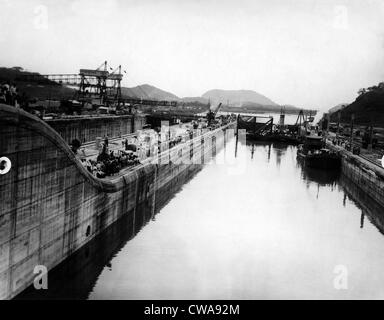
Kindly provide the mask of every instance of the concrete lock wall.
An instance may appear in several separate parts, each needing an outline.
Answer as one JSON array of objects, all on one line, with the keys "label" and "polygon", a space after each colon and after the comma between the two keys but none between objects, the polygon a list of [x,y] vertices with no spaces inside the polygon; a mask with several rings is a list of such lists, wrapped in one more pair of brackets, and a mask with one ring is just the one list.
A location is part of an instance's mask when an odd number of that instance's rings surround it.
[{"label": "concrete lock wall", "polygon": [[142,115],[126,115],[122,116],[107,116],[95,118],[96,117],[90,117],[70,119],[61,119],[45,120],[49,125],[62,136],[63,139],[68,143],[75,139],[77,139],[83,143],[93,141],[98,137],[103,137],[107,135],[111,138],[117,137],[134,132],[143,128],[146,122],[146,117]]},{"label": "concrete lock wall", "polygon": [[[33,283],[35,266],[44,265],[49,270],[66,259],[114,222],[124,215],[135,215],[135,209],[139,204],[152,203],[155,211],[167,201],[167,197],[160,195],[156,200],[156,190],[163,188],[171,189],[185,179],[189,178],[203,167],[198,164],[185,164],[187,160],[197,156],[203,158],[205,154],[212,153],[212,143],[205,142],[214,139],[215,132],[210,132],[189,142],[192,146],[193,152],[179,152],[184,146],[177,146],[168,153],[160,154],[160,158],[168,157],[171,161],[158,164],[148,163],[123,176],[119,176],[112,181],[98,179],[91,175],[74,156],[61,136],[43,121],[23,111],[8,106],[0,105],[0,156],[6,156],[11,160],[12,168],[8,173],[0,176],[0,299],[12,298]],[[223,139],[219,137],[216,147],[223,145]],[[128,217],[133,219],[143,220],[143,217]],[[184,159],[183,163],[178,162],[180,156]]]},{"label": "concrete lock wall", "polygon": [[384,168],[369,162],[357,155],[355,155],[348,151],[338,146],[334,146],[331,142],[326,145],[331,149],[339,153],[341,157],[341,168],[342,174],[346,176],[350,181],[357,185],[360,189],[366,193],[381,206],[384,206]]},{"label": "concrete lock wall", "polygon": [[362,215],[367,216],[372,223],[380,230],[384,230],[384,216],[382,211],[383,207],[359,186],[354,182],[349,179],[345,174],[342,174],[339,181],[346,195],[352,201],[361,209]]},{"label": "concrete lock wall", "polygon": [[373,168],[365,166],[357,161],[352,160],[348,157],[343,157],[342,164],[342,173],[350,179],[354,183],[358,186],[365,192],[370,195],[371,198],[384,207],[384,176],[377,172],[377,170],[373,171]]}]

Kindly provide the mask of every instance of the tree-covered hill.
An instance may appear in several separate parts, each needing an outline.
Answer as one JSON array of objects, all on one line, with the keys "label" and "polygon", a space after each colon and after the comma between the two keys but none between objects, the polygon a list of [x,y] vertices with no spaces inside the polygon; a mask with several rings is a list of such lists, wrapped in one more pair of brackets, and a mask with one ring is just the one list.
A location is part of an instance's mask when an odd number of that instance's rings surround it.
[{"label": "tree-covered hill", "polygon": [[[351,121],[351,115],[354,114],[355,116],[355,123],[363,125],[371,125],[379,127],[384,127],[384,81],[375,86],[358,90],[358,96],[354,102],[342,109],[341,114],[341,122],[348,123]],[[338,117],[336,112],[330,114],[331,122],[337,122]]]}]

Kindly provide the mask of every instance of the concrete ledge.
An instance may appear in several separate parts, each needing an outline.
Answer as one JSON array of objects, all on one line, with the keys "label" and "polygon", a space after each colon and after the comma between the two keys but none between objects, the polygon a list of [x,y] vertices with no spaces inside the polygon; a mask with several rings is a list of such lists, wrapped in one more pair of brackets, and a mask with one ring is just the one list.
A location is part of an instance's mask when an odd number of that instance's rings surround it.
[{"label": "concrete ledge", "polygon": [[66,155],[69,160],[75,164],[80,174],[94,187],[101,192],[113,193],[123,188],[124,186],[123,178],[112,181],[99,179],[90,174],[77,158],[75,156],[64,139],[52,128],[45,122],[37,117],[21,109],[6,105],[0,103],[0,125],[26,128],[47,139]]},{"label": "concrete ledge", "polygon": [[379,204],[384,207],[384,168],[374,164],[357,155],[355,155],[348,151],[343,148],[334,145],[330,143],[327,143],[327,146],[331,149],[337,152],[341,155],[342,161],[342,173],[362,190],[368,194]]}]

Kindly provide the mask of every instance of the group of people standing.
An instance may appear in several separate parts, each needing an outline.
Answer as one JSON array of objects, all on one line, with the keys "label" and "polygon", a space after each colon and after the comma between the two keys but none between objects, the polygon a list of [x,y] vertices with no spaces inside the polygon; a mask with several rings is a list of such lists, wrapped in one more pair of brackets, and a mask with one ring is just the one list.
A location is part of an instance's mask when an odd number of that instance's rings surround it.
[{"label": "group of people standing", "polygon": [[16,86],[16,85],[9,83],[11,82],[7,82],[0,85],[0,103],[6,104],[14,106],[18,106],[18,90]]}]

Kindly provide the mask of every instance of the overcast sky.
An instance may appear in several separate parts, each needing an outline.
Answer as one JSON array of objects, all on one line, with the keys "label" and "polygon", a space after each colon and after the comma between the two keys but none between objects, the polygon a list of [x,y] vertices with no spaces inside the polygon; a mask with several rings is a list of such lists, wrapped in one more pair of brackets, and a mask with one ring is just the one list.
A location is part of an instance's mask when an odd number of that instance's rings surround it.
[{"label": "overcast sky", "polygon": [[124,80],[125,87],[147,83],[181,96],[199,96],[209,89],[251,89],[265,95],[280,104],[292,104],[300,107],[326,109],[340,103],[353,101],[359,88],[373,85],[384,80],[384,0],[339,1],[327,0],[267,0],[263,1],[215,0],[194,1],[182,0],[154,1],[102,0],[0,0],[0,66],[19,66],[42,73],[77,73],[79,68],[97,68],[105,59],[114,67],[122,64],[127,73]]}]

